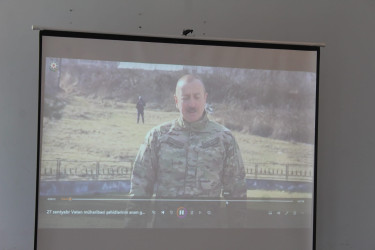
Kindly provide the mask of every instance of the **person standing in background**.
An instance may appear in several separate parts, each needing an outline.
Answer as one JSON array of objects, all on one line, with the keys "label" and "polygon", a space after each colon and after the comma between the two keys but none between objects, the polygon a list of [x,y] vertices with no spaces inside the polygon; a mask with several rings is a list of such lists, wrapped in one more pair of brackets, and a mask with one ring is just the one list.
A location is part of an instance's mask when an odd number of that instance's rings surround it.
[{"label": "person standing in background", "polygon": [[139,122],[140,115],[142,117],[142,121],[144,125],[144,111],[145,103],[140,95],[138,101],[136,105],[137,113],[138,113],[137,116],[137,125]]}]

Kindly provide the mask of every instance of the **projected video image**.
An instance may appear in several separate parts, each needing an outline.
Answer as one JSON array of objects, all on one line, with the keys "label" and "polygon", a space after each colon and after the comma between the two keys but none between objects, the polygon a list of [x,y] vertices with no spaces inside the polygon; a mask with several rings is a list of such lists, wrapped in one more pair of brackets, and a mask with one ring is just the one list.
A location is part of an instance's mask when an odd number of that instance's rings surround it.
[{"label": "projected video image", "polygon": [[[313,195],[316,74],[311,72],[251,69],[88,60],[47,57],[45,68],[45,80],[42,102],[42,126],[39,193],[39,227],[115,228],[152,227],[192,228],[199,227],[219,228],[236,227],[311,227],[311,200]],[[274,224],[274,216],[285,216],[278,224]]]}]

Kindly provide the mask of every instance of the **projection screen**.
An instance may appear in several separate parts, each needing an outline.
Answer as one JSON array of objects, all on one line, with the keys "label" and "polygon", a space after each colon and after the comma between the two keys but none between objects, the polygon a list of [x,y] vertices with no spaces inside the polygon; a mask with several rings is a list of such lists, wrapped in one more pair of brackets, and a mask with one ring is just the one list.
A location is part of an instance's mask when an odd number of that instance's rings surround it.
[{"label": "projection screen", "polygon": [[300,249],[315,249],[315,221],[317,122],[319,63],[320,46],[275,43],[103,34],[42,30],[40,34],[40,62],[37,199],[35,249]]}]

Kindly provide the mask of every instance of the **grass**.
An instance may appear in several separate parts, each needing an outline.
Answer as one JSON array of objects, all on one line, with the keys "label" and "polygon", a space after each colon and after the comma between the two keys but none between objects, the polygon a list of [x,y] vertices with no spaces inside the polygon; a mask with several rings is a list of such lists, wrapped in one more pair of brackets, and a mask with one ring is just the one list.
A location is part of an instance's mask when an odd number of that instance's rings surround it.
[{"label": "grass", "polygon": [[[145,109],[145,124],[136,124],[137,114],[134,103],[124,103],[107,100],[102,100],[77,96],[70,96],[65,98],[67,104],[63,110],[61,119],[57,120],[44,118],[43,122],[42,149],[41,160],[51,160],[51,162],[43,161],[41,169],[57,166],[55,160],[68,161],[116,162],[123,161],[134,161],[140,145],[144,140],[145,136],[150,129],[164,122],[175,119],[179,116],[179,112],[166,112],[158,110]],[[263,167],[287,164],[301,164],[313,167],[314,153],[313,145],[283,141],[256,136],[241,132],[233,131],[240,148],[245,167],[249,167],[260,163]],[[89,164],[76,163],[78,171]],[[257,193],[253,193],[250,197],[256,197]],[[218,117],[209,117],[214,121]],[[274,196],[279,194],[271,194]]]},{"label": "grass", "polygon": [[[134,158],[140,145],[143,141],[146,134],[151,128],[163,122],[169,121],[178,117],[178,112],[164,112],[156,110],[145,110],[145,124],[136,124],[137,114],[134,104],[106,101],[102,102],[96,99],[85,98],[81,97],[71,97],[68,104],[64,109],[62,118],[59,120],[44,119],[42,159],[84,160],[103,161],[114,161]],[[244,162],[266,163],[305,164],[312,165],[313,161],[313,146],[308,144],[288,142],[279,140],[270,139],[234,131],[233,133],[240,147]],[[211,117],[214,121],[216,117]]]},{"label": "grass", "polygon": [[176,117],[177,113],[169,113],[153,111],[146,111],[145,118],[146,124],[136,124],[137,113],[134,104],[102,102],[96,100],[79,97],[70,98],[70,103],[65,107],[62,118],[59,120],[44,119],[43,141],[42,159],[51,160],[55,159],[85,161],[89,160],[96,161],[115,161],[133,159],[148,130],[157,125],[161,121],[165,121],[170,120]]}]

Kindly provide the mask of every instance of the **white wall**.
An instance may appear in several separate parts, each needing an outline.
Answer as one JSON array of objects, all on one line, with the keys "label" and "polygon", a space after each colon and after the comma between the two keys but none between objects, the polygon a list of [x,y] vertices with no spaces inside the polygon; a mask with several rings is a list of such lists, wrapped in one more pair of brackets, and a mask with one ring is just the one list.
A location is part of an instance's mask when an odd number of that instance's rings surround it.
[{"label": "white wall", "polygon": [[37,139],[38,63],[38,32],[30,30],[32,24],[55,28],[117,33],[164,35],[180,35],[183,28],[193,28],[196,37],[212,37],[311,42],[322,42],[328,44],[321,52],[321,62],[319,128],[317,238],[317,249],[337,250],[356,249],[375,249],[374,225],[375,221],[375,180],[375,114],[375,83],[375,0],[334,0],[330,1],[284,0],[225,1],[175,0],[109,0],[105,1],[91,0],[67,0],[63,1],[37,0],[0,0],[0,250],[27,250],[33,248]]}]

